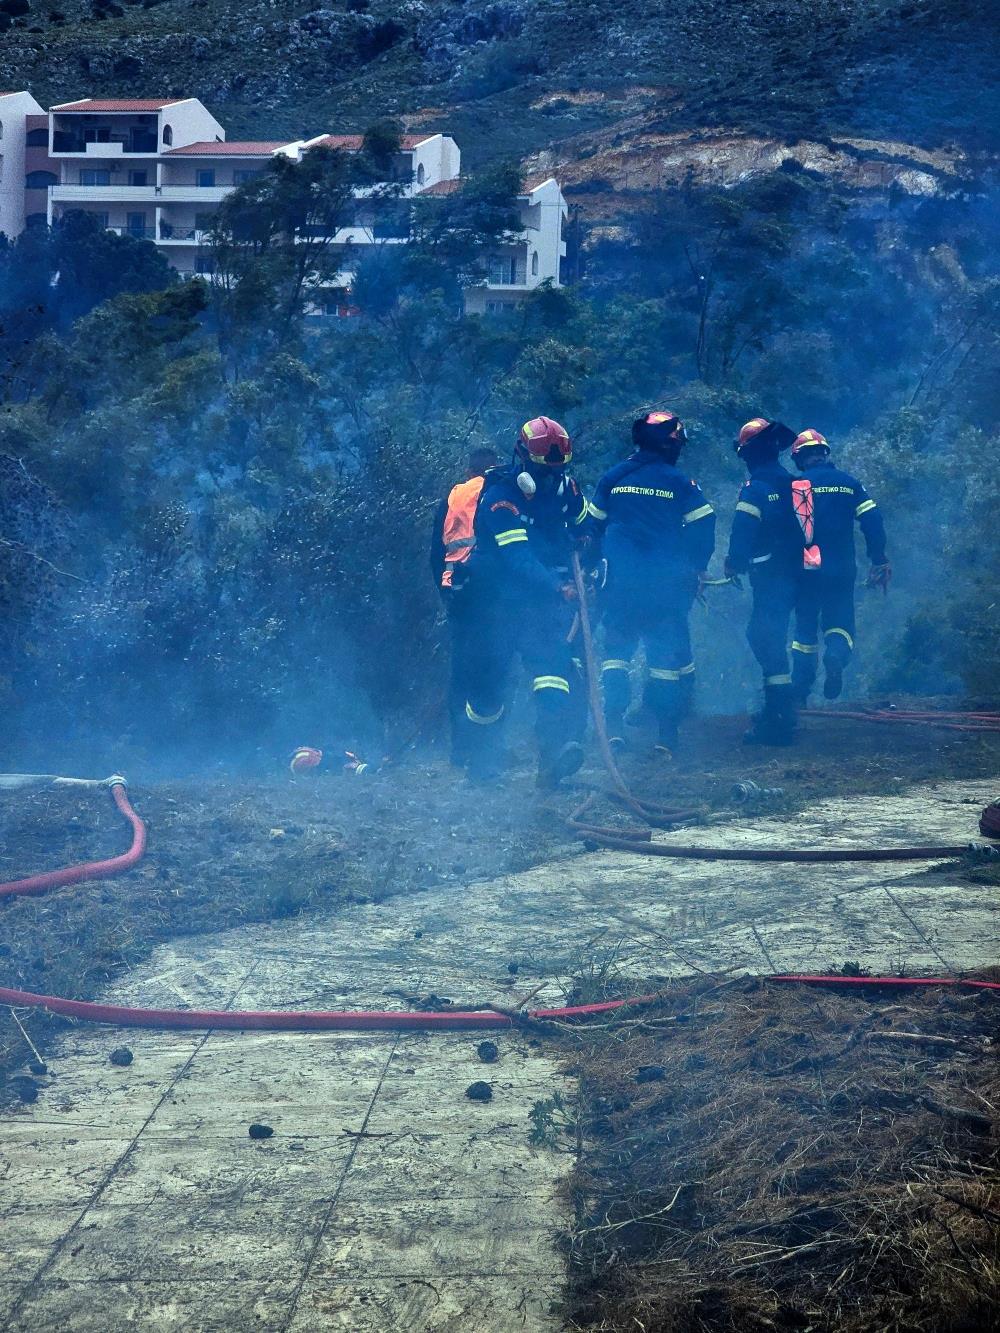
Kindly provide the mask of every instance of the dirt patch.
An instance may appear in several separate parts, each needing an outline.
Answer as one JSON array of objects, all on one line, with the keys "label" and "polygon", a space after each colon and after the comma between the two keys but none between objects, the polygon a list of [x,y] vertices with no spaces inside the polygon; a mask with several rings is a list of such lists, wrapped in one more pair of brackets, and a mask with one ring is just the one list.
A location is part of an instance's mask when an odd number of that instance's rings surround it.
[{"label": "dirt patch", "polygon": [[589,1329],[745,1333],[774,1328],[859,1333],[994,1329],[1000,1293],[997,1122],[1000,1115],[1000,1077],[996,1062],[1000,1001],[994,994],[932,990],[902,994],[781,987],[749,979],[723,984],[704,979],[671,986],[662,1005],[626,1024],[577,1036],[570,1065],[581,1081],[580,1121],[571,1130],[583,1146],[572,1188],[577,1223],[569,1239],[573,1326]]}]

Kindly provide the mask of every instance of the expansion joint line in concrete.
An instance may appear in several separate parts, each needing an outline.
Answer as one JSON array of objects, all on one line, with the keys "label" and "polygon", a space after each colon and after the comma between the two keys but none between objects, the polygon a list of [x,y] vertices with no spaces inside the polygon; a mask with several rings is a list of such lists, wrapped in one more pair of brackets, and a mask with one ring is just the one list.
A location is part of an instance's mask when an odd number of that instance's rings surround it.
[{"label": "expansion joint line in concrete", "polygon": [[[107,1169],[81,1210],[67,1230],[55,1243],[40,1267],[33,1275],[10,1309],[8,1319],[10,1325],[69,1244],[92,1209],[134,1153],[141,1137],[192,1065],[212,1034],[212,1028],[204,1032],[185,1062],[169,1081],[163,1092],[122,1153]],[[255,960],[225,1004],[226,1009],[231,1008],[259,965],[259,960]]]},{"label": "expansion joint line in concrete", "polygon": [[293,1321],[305,1286],[311,1274],[322,1240],[338,1206],[346,1180],[366,1133],[370,1119],[401,1038],[397,1033],[364,1116],[360,1130],[355,1136],[331,1199],[323,1214],[315,1236],[309,1249],[303,1269],[289,1302],[286,1316],[280,1327],[279,1333],[286,1333]]},{"label": "expansion joint line in concrete", "polygon": [[895,906],[926,946],[935,956],[947,972],[951,973],[955,970],[934,944],[911,914],[899,901],[887,886],[883,886],[883,890]]},{"label": "expansion joint line in concrete", "polygon": [[772,972],[779,971],[757,927],[756,923],[751,922],[751,929],[756,942],[764,956]]}]

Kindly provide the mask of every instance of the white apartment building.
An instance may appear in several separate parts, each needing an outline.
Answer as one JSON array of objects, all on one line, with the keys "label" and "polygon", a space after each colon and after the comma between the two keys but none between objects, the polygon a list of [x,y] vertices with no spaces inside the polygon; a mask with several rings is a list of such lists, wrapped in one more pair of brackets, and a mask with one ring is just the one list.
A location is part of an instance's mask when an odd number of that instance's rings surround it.
[{"label": "white apartment building", "polygon": [[0,94],[0,231],[12,238],[24,230],[26,214],[26,167],[27,121],[30,116],[43,114],[43,109],[28,92],[9,92]]},{"label": "white apartment building", "polygon": [[[52,107],[46,114],[27,92],[0,96],[0,229],[13,236],[35,220],[51,224],[70,210],[93,213],[106,228],[152,242],[182,275],[210,274],[212,266],[208,238],[215,209],[233,188],[264,170],[269,159],[279,154],[295,159],[317,145],[357,152],[363,136],[326,134],[292,141],[227,141],[224,128],[197,99],[84,99]],[[547,280],[559,285],[566,204],[555,179],[533,181],[518,201],[524,232],[488,258],[488,281],[469,292],[469,310],[501,311]],[[460,187],[461,152],[452,137],[438,133],[404,136],[390,173],[403,201],[424,194],[448,193]],[[407,243],[406,213],[380,222],[366,212],[361,194],[356,218],[332,239],[352,255],[367,246]],[[350,313],[349,271],[329,308]]]}]

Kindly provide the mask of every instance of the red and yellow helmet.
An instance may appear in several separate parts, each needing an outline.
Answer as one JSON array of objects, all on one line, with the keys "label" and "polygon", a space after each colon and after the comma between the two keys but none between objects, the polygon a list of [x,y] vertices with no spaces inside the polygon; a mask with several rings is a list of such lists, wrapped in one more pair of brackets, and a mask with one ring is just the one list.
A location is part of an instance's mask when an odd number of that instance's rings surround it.
[{"label": "red and yellow helmet", "polygon": [[563,468],[572,458],[572,446],[567,431],[560,423],[544,415],[532,419],[523,425],[518,434],[516,449],[519,456],[537,465]]},{"label": "red and yellow helmet", "polygon": [[734,450],[738,456],[742,456],[742,451],[752,442],[759,439],[762,444],[766,443],[780,453],[791,445],[795,437],[794,432],[784,424],[760,417],[756,417],[745,423],[740,430],[738,438],[734,444]]},{"label": "red and yellow helmet", "polygon": [[818,431],[810,428],[799,433],[793,442],[791,451],[793,457],[799,455],[802,451],[812,447],[820,447],[829,450],[827,439]]},{"label": "red and yellow helmet", "polygon": [[739,432],[738,441],[738,446],[742,446],[766,429],[772,424],[768,419],[758,417],[752,419],[743,425]]}]

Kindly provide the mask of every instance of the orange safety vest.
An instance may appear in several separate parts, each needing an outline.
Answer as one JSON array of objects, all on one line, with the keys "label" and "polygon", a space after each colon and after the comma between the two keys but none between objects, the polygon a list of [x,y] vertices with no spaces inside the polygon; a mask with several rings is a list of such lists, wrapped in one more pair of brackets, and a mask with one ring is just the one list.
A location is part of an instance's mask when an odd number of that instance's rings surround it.
[{"label": "orange safety vest", "polygon": [[811,482],[807,477],[792,480],[792,491],[793,507],[801,529],[804,543],[803,568],[807,570],[821,568],[821,554],[820,547],[814,543],[815,515],[815,498]]},{"label": "orange safety vest", "polygon": [[455,567],[467,561],[476,543],[474,533],[474,521],[479,498],[486,478],[478,476],[454,486],[448,496],[447,511],[443,527],[443,541],[445,552],[445,566],[441,581],[442,588],[452,588]]}]

